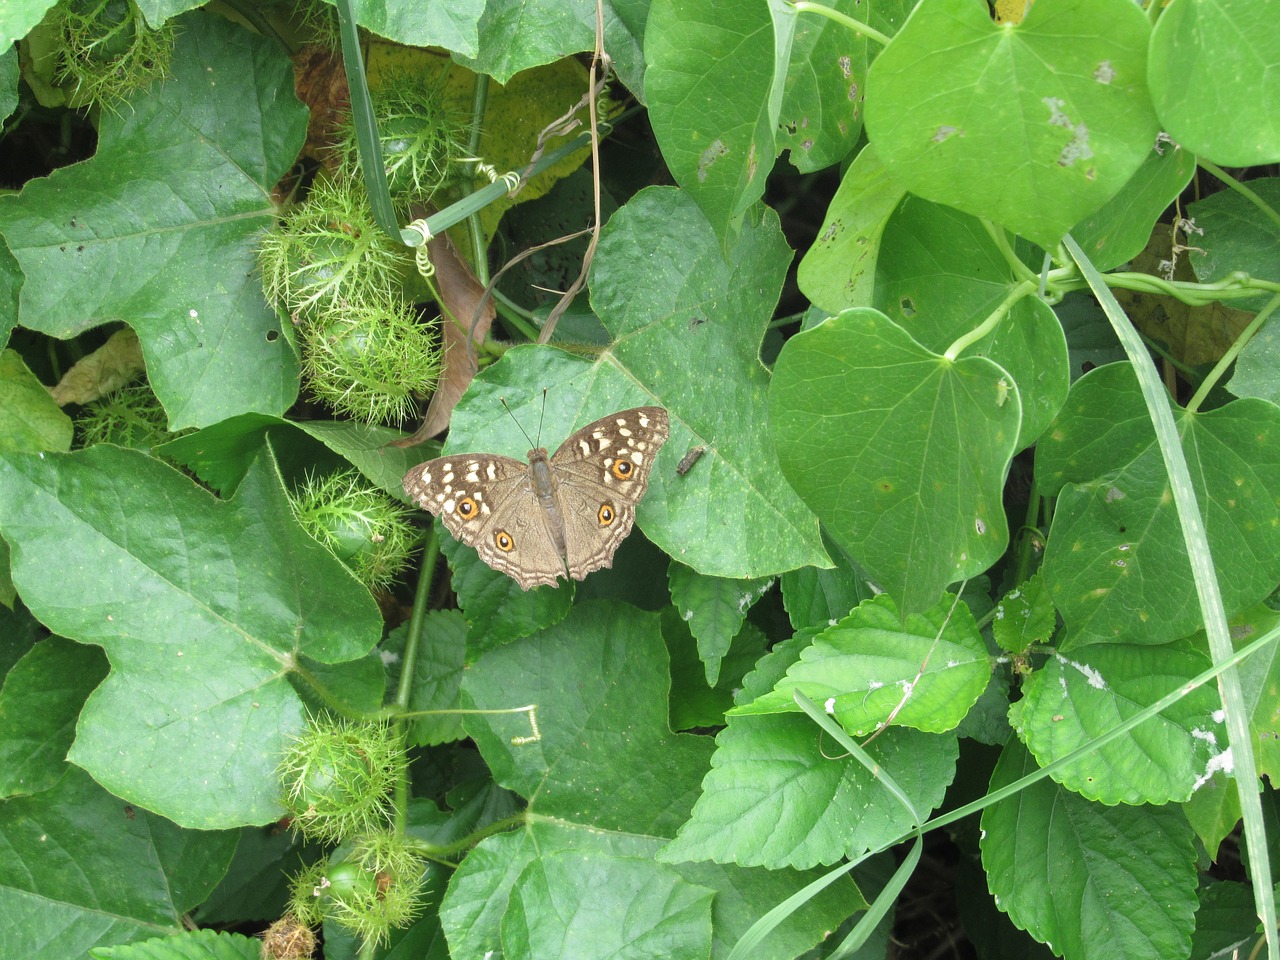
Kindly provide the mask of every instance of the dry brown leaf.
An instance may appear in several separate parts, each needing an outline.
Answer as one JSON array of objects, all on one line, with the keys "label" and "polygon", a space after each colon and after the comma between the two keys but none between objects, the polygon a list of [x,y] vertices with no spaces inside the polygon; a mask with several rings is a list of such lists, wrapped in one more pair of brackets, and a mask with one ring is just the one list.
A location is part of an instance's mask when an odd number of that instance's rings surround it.
[{"label": "dry brown leaf", "polygon": [[340,55],[336,52],[320,45],[306,45],[294,56],[295,94],[310,108],[307,135],[302,155],[318,159],[330,170],[336,166],[337,159],[332,148],[336,140],[335,129],[349,109],[349,91]]},{"label": "dry brown leaf", "polygon": [[60,382],[49,391],[58,406],[64,406],[70,403],[87,404],[127,385],[146,369],[138,337],[132,328],[125,327],[115,333],[99,348],[79,361],[65,373]]},{"label": "dry brown leaf", "polygon": [[393,442],[398,447],[414,446],[434,437],[447,427],[453,410],[476,373],[474,352],[468,350],[468,327],[474,344],[482,344],[487,336],[496,314],[491,300],[484,297],[484,287],[445,233],[429,241],[430,258],[436,270],[435,276],[445,314],[443,324],[444,370],[426,412],[422,426],[409,437]]},{"label": "dry brown leaf", "polygon": [[[1232,308],[1221,302],[1214,302],[1204,306],[1190,306],[1170,297],[1117,288],[1114,294],[1137,328],[1146,336],[1165,345],[1173,357],[1191,367],[1217,362],[1254,317],[1252,313]],[[1133,261],[1131,270],[1161,276],[1173,248],[1169,224],[1157,223],[1146,248]],[[1174,276],[1177,280],[1196,280],[1185,253],[1177,258]]]}]

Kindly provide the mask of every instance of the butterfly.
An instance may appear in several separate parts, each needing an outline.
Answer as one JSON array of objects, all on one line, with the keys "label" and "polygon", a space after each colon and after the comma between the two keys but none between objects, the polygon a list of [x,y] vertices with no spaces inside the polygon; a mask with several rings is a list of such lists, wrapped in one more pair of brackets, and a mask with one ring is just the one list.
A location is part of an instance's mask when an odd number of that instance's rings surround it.
[{"label": "butterfly", "polygon": [[457,540],[475,548],[483,562],[514,579],[524,591],[539,585],[554,585],[564,576],[580,580],[597,569],[611,566],[615,551],[633,526],[636,505],[644,495],[655,458],[669,434],[669,417],[662,407],[647,406],[623,410],[593,422],[572,434],[549,456],[545,448],[530,449],[526,462],[495,454],[465,454],[442,457],[415,466],[403,478],[403,487],[416,504],[438,517]]}]

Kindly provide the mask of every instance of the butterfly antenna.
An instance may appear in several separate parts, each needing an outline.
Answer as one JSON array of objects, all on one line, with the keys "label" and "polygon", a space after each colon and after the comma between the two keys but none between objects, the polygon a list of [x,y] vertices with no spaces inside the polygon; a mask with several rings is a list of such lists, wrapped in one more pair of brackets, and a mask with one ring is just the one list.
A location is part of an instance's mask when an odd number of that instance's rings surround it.
[{"label": "butterfly antenna", "polygon": [[[531,448],[538,446],[528,436],[510,408],[505,398],[500,398],[501,403],[508,414],[516,424],[517,427],[525,437]],[[540,427],[539,432],[540,435]]]},{"label": "butterfly antenna", "polygon": [[538,431],[538,440],[540,445],[540,438],[543,421],[545,417],[545,409],[547,393],[547,389],[544,387],[542,394],[542,405],[539,422]]}]

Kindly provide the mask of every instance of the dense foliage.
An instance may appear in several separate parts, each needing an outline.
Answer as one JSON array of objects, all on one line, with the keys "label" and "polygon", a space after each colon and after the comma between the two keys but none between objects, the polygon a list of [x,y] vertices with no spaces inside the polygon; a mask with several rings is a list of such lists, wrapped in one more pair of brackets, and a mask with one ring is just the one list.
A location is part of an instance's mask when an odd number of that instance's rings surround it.
[{"label": "dense foliage", "polygon": [[[0,205],[0,803],[0,958],[115,960],[278,957],[743,959],[889,955],[1181,960],[1277,949],[1273,889],[1280,734],[1280,380],[1280,0],[998,0],[732,0],[451,0],[231,3],[15,0],[0,11],[10,49],[0,60],[6,187]],[[620,409],[665,407],[671,428],[613,568],[527,593],[408,504],[401,476],[442,451],[522,455]]]}]

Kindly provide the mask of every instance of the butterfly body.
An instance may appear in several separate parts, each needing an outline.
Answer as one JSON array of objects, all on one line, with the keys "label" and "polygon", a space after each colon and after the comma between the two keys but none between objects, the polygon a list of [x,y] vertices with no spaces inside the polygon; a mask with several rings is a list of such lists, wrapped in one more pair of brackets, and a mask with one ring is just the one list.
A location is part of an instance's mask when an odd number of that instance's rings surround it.
[{"label": "butterfly body", "polygon": [[652,464],[669,431],[668,413],[660,407],[637,407],[597,420],[574,433],[550,456],[544,447],[528,451],[527,463],[497,454],[468,454],[438,458],[416,466],[404,476],[404,489],[420,507],[438,516],[456,539],[475,548],[484,563],[514,578],[524,590],[539,585],[553,585],[564,575],[580,580],[592,571],[611,565],[614,553],[633,525],[636,505],[645,491]]}]

